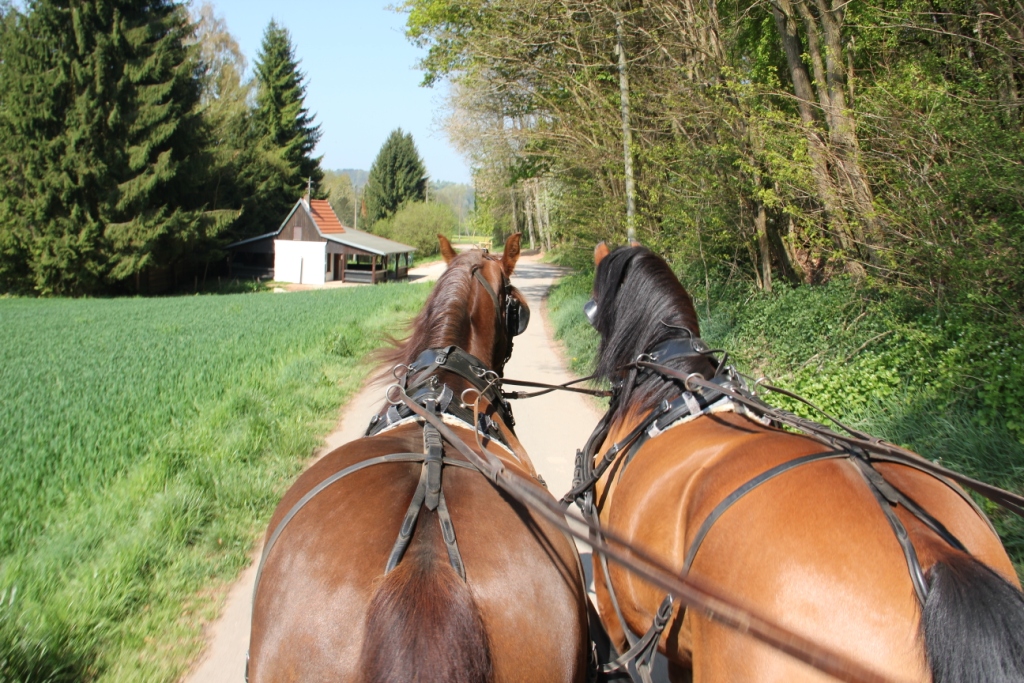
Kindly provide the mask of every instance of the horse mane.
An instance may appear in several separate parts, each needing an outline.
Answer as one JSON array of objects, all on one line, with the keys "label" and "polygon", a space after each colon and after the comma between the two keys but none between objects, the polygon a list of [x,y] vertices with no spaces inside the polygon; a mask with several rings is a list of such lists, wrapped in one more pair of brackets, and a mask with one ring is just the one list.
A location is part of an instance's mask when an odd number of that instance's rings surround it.
[{"label": "horse mane", "polygon": [[383,375],[389,373],[391,367],[400,364],[410,365],[424,350],[464,344],[471,331],[471,313],[467,304],[471,297],[473,280],[470,274],[486,260],[495,260],[499,258],[475,249],[460,254],[449,263],[447,269],[438,279],[422,310],[406,327],[410,335],[403,340],[392,338],[387,340],[390,345],[376,354],[376,359],[381,365]]},{"label": "horse mane", "polygon": [[[698,319],[692,300],[664,259],[643,247],[620,247],[601,260],[595,276],[594,294],[599,310],[594,324],[601,336],[596,371],[597,375],[610,381],[624,380],[613,409],[612,420],[620,419],[628,412],[647,413],[664,400],[678,397],[680,387],[652,373],[639,374],[635,368],[623,373],[619,368],[635,361],[639,355],[670,339],[700,336]],[[698,372],[709,378],[714,373],[714,365],[705,357],[696,356],[675,359],[665,364],[687,373]]]}]

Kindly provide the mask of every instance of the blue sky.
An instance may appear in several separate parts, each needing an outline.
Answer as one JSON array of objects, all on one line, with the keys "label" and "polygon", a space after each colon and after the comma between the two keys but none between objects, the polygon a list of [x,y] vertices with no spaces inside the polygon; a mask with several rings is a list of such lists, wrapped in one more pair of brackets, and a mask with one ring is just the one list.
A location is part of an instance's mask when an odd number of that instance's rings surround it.
[{"label": "blue sky", "polygon": [[[469,166],[448,143],[438,123],[445,87],[420,88],[422,74],[415,66],[424,53],[406,40],[403,30],[405,15],[387,9],[389,3],[376,0],[336,0],[332,2],[309,0],[212,0],[217,15],[223,18],[249,61],[250,74],[267,24],[273,18],[289,30],[302,69],[307,77],[306,103],[324,133],[315,153],[323,156],[322,164],[325,169],[354,168],[368,169],[389,132],[398,126],[413,136],[431,179],[470,183]],[[192,0],[198,6],[202,0]]]}]

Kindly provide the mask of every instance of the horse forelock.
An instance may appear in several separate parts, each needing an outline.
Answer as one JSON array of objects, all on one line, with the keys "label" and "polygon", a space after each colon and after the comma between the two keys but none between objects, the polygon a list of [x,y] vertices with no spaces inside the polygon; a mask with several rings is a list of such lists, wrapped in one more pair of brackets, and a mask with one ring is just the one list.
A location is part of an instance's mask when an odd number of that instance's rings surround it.
[{"label": "horse forelock", "polygon": [[385,373],[395,364],[411,364],[424,350],[465,344],[470,334],[472,319],[472,312],[467,305],[471,298],[474,279],[472,275],[473,271],[488,261],[496,261],[497,257],[490,255],[483,251],[474,249],[460,254],[450,262],[444,273],[440,277],[419,314],[408,325],[409,335],[405,340],[388,339],[392,346],[383,350],[378,357]]},{"label": "horse forelock", "polygon": [[[618,419],[628,412],[644,414],[665,399],[678,394],[678,388],[658,377],[648,376],[638,382],[636,370],[622,371],[621,367],[636,360],[639,355],[668,340],[687,336],[700,337],[699,324],[691,298],[663,258],[643,247],[624,247],[615,250],[601,261],[595,276],[594,295],[599,307],[595,324],[601,336],[596,374],[611,381],[625,378],[613,419]],[[704,358],[676,359],[670,363],[673,367],[706,374],[712,365]]]}]

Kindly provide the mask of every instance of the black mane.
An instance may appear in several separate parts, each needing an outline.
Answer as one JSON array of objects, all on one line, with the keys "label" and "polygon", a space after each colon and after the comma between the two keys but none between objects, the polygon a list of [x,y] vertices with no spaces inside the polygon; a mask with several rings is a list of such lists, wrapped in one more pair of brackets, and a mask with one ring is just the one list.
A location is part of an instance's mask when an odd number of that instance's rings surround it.
[{"label": "black mane", "polygon": [[[594,297],[599,309],[594,324],[601,336],[596,373],[600,376],[613,382],[623,379],[622,387],[616,399],[612,419],[617,420],[629,412],[647,413],[664,400],[676,398],[681,390],[679,386],[651,373],[644,373],[638,377],[635,368],[624,372],[619,368],[636,360],[639,355],[670,339],[700,337],[699,326],[692,300],[668,265],[663,259],[644,247],[624,247],[615,250],[601,261],[595,276]],[[707,357],[695,356],[673,360],[666,364],[687,373],[698,372],[709,378],[714,374],[715,367]]]}]

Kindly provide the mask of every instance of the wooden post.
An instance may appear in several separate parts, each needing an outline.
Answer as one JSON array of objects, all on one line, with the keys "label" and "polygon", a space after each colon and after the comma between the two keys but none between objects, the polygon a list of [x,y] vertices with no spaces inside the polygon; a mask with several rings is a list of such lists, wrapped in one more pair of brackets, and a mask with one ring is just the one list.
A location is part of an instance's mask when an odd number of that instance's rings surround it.
[{"label": "wooden post", "polygon": [[371,258],[371,284],[376,284],[376,272],[377,256],[373,255]]},{"label": "wooden post", "polygon": [[347,251],[343,246],[341,257],[341,281],[345,282],[346,269],[347,263]]}]

